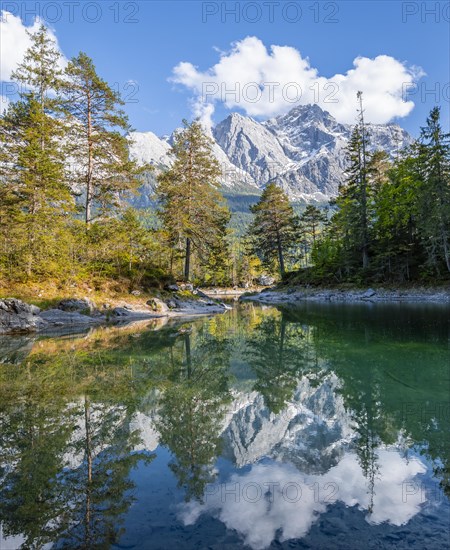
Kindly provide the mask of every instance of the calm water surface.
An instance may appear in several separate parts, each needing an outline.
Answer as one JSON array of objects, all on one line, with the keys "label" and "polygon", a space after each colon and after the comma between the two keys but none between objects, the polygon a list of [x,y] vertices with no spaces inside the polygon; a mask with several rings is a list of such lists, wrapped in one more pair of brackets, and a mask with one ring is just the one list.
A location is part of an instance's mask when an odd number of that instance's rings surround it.
[{"label": "calm water surface", "polygon": [[448,549],[450,542],[450,308],[437,305],[359,305],[307,304],[297,308],[280,309],[244,304],[223,315],[176,324],[160,321],[119,328],[103,328],[82,335],[0,338],[0,549],[22,548],[251,549],[276,548],[340,549],[379,548]]}]

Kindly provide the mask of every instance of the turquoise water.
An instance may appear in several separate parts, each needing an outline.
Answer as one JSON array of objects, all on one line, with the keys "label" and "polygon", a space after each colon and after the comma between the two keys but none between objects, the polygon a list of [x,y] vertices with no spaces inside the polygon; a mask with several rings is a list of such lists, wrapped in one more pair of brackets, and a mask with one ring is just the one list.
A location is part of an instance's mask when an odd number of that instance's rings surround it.
[{"label": "turquoise water", "polygon": [[138,549],[199,548],[318,548],[322,549],[395,548],[448,548],[450,540],[450,308],[441,305],[313,304],[279,309],[246,303],[220,316],[179,323],[159,321],[98,329],[85,334],[44,337],[3,337],[0,341],[0,548],[134,548]]}]

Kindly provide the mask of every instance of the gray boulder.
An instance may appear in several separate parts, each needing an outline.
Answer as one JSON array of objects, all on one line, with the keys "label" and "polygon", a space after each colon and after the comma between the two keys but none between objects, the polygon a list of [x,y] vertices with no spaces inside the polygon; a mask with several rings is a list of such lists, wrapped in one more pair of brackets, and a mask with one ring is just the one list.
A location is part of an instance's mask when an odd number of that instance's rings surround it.
[{"label": "gray boulder", "polygon": [[275,280],[273,277],[267,275],[263,275],[259,277],[258,281],[257,281],[259,285],[265,286],[269,286],[274,284]]},{"label": "gray boulder", "polygon": [[372,289],[370,288],[364,292],[362,296],[363,300],[364,299],[372,298],[377,293]]},{"label": "gray boulder", "polygon": [[46,321],[48,326],[77,326],[95,324],[100,323],[101,319],[81,314],[77,312],[67,311],[63,311],[60,309],[50,309],[45,311],[41,312],[41,316],[44,321]]},{"label": "gray boulder", "polygon": [[110,310],[108,313],[109,318],[117,318],[118,321],[127,321],[141,320],[162,317],[165,315],[163,314],[155,314],[146,310],[135,310],[125,306],[123,307],[116,307]]},{"label": "gray boulder", "polygon": [[205,299],[210,300],[210,297],[202,291],[198,289],[194,292],[197,296]]},{"label": "gray boulder", "polygon": [[132,311],[128,308],[122,307],[116,307],[111,310],[110,311],[110,315],[117,317],[126,317],[130,315],[130,311]]},{"label": "gray boulder", "polygon": [[176,284],[170,284],[165,287],[167,290],[176,292],[180,290],[179,286]]},{"label": "gray boulder", "polygon": [[28,304],[18,299],[12,298],[7,298],[9,299],[0,300],[0,333],[33,332],[43,327],[45,323],[39,315],[40,309],[36,306]]},{"label": "gray boulder", "polygon": [[73,297],[72,299],[65,299],[61,300],[57,306],[57,309],[68,312],[91,313],[95,308],[93,302],[87,298],[78,299]]}]

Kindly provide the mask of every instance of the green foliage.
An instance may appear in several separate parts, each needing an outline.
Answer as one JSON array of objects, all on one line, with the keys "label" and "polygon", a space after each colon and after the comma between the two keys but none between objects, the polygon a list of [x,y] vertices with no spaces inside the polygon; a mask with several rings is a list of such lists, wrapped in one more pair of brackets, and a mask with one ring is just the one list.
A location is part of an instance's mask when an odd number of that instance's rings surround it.
[{"label": "green foliage", "polygon": [[[84,53],[79,53],[62,72],[59,51],[43,25],[30,38],[32,43],[12,77],[20,86],[20,96],[0,117],[0,275],[3,280],[21,283],[56,280],[62,284],[85,281],[100,289],[108,279],[125,288],[161,286],[170,279],[183,277],[207,285],[250,284],[263,270],[286,277],[286,271],[304,267],[295,280],[313,283],[447,281],[450,275],[450,136],[441,129],[439,108],[432,110],[418,142],[391,161],[384,151],[369,152],[369,136],[364,122],[361,93],[359,119],[348,146],[346,180],[332,206],[331,220],[327,209],[311,205],[290,204],[287,196],[272,182],[259,197],[250,187],[226,193],[232,216],[219,189],[220,166],[212,153],[212,143],[196,120],[176,135],[172,149],[174,165],[159,175],[155,197],[155,177],[150,166],[139,167],[129,159],[129,126],[120,95],[97,74],[93,61]],[[143,182],[152,195],[144,203],[152,207],[138,211],[129,207],[132,195]]]},{"label": "green foliage", "polygon": [[251,239],[251,246],[253,253],[259,257],[264,265],[271,269],[277,262],[281,276],[285,274],[285,256],[289,257],[292,248],[298,240],[298,218],[295,214],[286,194],[275,184],[271,182],[265,189],[258,203],[250,208],[255,217],[249,229],[249,235]]},{"label": "green foliage", "polygon": [[221,259],[226,252],[226,227],[230,217],[229,211],[218,189],[219,184],[220,168],[218,161],[213,157],[211,149],[212,141],[204,134],[201,124],[197,121],[190,123],[183,121],[184,129],[177,134],[171,152],[175,159],[172,167],[158,177],[158,195],[161,205],[160,215],[172,249],[178,251],[184,250],[184,278],[189,281],[191,264],[191,254],[195,253],[200,264],[222,263]]},{"label": "green foliage", "polygon": [[139,171],[136,165],[129,159],[128,144],[125,134],[120,133],[130,131],[126,113],[119,107],[124,104],[119,94],[97,75],[93,62],[85,53],[81,53],[70,61],[65,72],[66,78],[63,88],[65,98],[64,105],[68,118],[66,123],[68,128],[69,144],[67,153],[73,162],[72,181],[84,190],[84,215],[86,224],[90,223],[94,217],[93,210],[94,205],[98,206],[100,216],[110,208],[119,206],[119,193],[136,189],[139,182],[137,175]]},{"label": "green foliage", "polygon": [[300,224],[302,237],[302,249],[303,247],[306,266],[311,258],[312,251],[317,241],[321,231],[328,221],[327,213],[316,206],[312,205],[308,205],[300,217]]},{"label": "green foliage", "polygon": [[11,104],[0,120],[0,232],[2,243],[0,262],[6,276],[44,276],[57,275],[59,262],[66,251],[64,246],[66,234],[65,222],[67,215],[73,208],[73,202],[67,182],[62,151],[59,143],[64,131],[59,117],[61,104],[51,93],[60,87],[60,72],[58,68],[58,54],[53,43],[47,36],[45,28],[41,26],[37,33],[31,35],[31,46],[13,76],[22,86],[20,98],[16,103]]},{"label": "green foliage", "polygon": [[[127,278],[130,285],[155,283],[156,276],[164,280],[163,270],[166,251],[162,251],[158,231],[153,229],[132,209],[123,207],[123,194],[136,188],[140,171],[129,159],[128,143],[125,133],[129,128],[126,116],[119,107],[124,101],[97,74],[91,60],[83,53],[69,63],[64,76],[59,66],[59,55],[44,26],[31,36],[31,45],[13,76],[22,86],[21,96],[0,118],[0,273],[5,279],[16,282],[56,279],[62,284],[85,280],[101,286],[103,280]],[[84,196],[84,224],[78,218],[80,194]]]},{"label": "green foliage", "polygon": [[187,333],[183,335],[184,345],[181,355],[171,353],[171,383],[164,392],[160,404],[161,408],[159,417],[155,424],[160,434],[160,442],[171,450],[174,459],[170,466],[178,481],[179,486],[185,489],[185,501],[193,499],[202,500],[206,485],[213,482],[215,478],[214,464],[221,449],[220,427],[224,420],[227,404],[232,400],[228,390],[227,353],[224,345],[209,337],[201,336],[194,349],[191,349],[191,335]]},{"label": "green foliage", "polygon": [[417,145],[415,150],[416,170],[420,180],[418,198],[418,227],[421,240],[427,256],[427,262],[435,272],[440,273],[442,269],[450,273],[450,133],[444,133],[440,123],[440,109],[435,106],[427,119],[427,126],[422,128],[420,141]]},{"label": "green foliage", "polygon": [[363,269],[367,269],[369,265],[370,215],[371,190],[368,179],[368,166],[370,159],[367,149],[368,145],[367,137],[364,131],[364,126],[360,124],[354,128],[347,150],[348,164],[346,184],[340,187],[336,203],[338,209],[334,222],[341,231],[344,242],[346,268],[352,270],[361,263]]},{"label": "green foliage", "polygon": [[316,242],[310,255],[314,267],[297,280],[333,283],[348,281],[358,284],[366,282],[393,282],[400,283],[448,280],[450,271],[450,135],[443,132],[440,123],[440,113],[438,108],[433,108],[427,120],[427,125],[422,131],[420,140],[404,151],[392,163],[383,151],[376,151],[369,154],[364,147],[366,162],[362,164],[363,144],[360,127],[356,127],[349,148],[349,177],[346,185],[341,188],[335,203],[338,209]]}]

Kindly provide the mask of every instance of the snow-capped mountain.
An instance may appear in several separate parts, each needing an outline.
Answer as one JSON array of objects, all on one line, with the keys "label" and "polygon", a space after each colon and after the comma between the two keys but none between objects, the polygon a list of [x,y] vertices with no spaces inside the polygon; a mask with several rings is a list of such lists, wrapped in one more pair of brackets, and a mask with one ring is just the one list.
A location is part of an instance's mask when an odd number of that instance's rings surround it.
[{"label": "snow-capped mountain", "polygon": [[[321,194],[326,198],[336,195],[340,183],[342,183],[346,160],[345,150],[351,136],[352,126],[338,123],[327,111],[323,111],[318,105],[297,106],[285,115],[269,120],[263,124],[278,138],[286,155],[295,162],[295,166],[277,174],[274,180],[292,196],[307,199],[321,199]],[[393,156],[401,149],[413,142],[410,135],[397,125],[375,125],[371,124],[367,126],[370,139],[370,145],[373,150],[381,149]]]},{"label": "snow-capped mountain", "polygon": [[129,136],[131,144],[131,152],[134,159],[140,164],[151,164],[157,166],[159,165],[166,166],[170,165],[171,161],[169,154],[171,146],[166,139],[160,138],[151,132],[131,132],[133,133]]},{"label": "snow-capped mountain", "polygon": [[[292,199],[311,201],[324,201],[336,195],[339,186],[343,181],[346,158],[345,149],[351,136],[352,126],[338,123],[330,114],[317,105],[297,106],[286,114],[261,122],[234,112],[210,130],[214,142],[213,151],[222,168],[222,184],[229,189],[244,187],[260,190],[273,181],[285,190]],[[131,155],[140,162],[148,162],[157,166],[170,166],[172,161],[169,154],[171,138],[159,138],[150,132],[134,132],[131,136]],[[372,149],[383,149],[394,157],[396,152],[412,142],[412,137],[396,124],[378,125],[369,124],[368,127]]]},{"label": "snow-capped mountain", "polygon": [[292,399],[280,414],[271,413],[265,404],[262,395],[255,392],[240,396],[242,402],[234,405],[232,415],[227,415],[227,422],[222,435],[224,442],[223,455],[240,467],[254,463],[266,457],[294,464],[300,470],[311,473],[325,472],[339,461],[355,436],[350,415],[345,409],[343,398],[336,393],[340,381],[335,374],[331,374],[316,388],[307,377],[301,379]]},{"label": "snow-capped mountain", "polygon": [[217,143],[225,153],[228,159],[237,167],[249,174],[255,184],[259,187],[258,182],[268,182],[284,169],[294,163],[286,155],[277,137],[264,126],[251,118],[234,113],[213,128],[213,135]]}]

